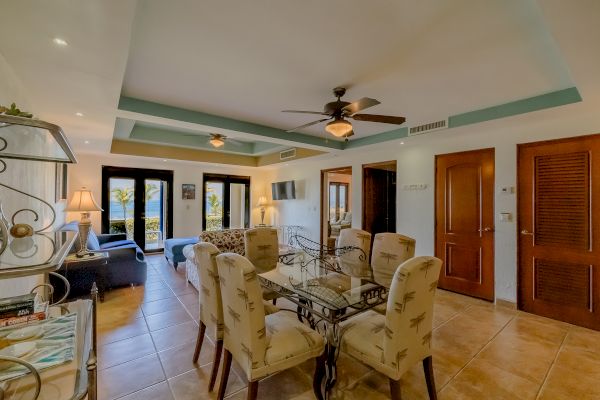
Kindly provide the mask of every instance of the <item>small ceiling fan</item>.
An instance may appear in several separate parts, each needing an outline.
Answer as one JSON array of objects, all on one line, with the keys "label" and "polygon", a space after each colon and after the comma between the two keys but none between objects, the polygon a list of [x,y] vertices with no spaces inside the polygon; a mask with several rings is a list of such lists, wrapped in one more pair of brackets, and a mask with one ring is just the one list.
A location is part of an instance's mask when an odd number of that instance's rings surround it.
[{"label": "small ceiling fan", "polygon": [[352,103],[340,100],[346,92],[346,88],[342,87],[337,87],[333,89],[333,94],[337,97],[337,101],[330,102],[325,104],[323,112],[292,110],[283,110],[282,112],[309,114],[326,115],[327,118],[320,119],[294,128],[286,131],[292,132],[329,120],[333,120],[326,125],[325,130],[333,135],[337,137],[346,137],[346,139],[354,134],[352,124],[346,119],[349,118],[359,121],[376,122],[401,125],[406,121],[404,117],[369,114],[358,114],[358,112],[381,103],[378,100],[366,97],[364,97]]},{"label": "small ceiling fan", "polygon": [[[237,141],[232,139],[229,139],[226,135],[215,133],[211,133],[208,139],[208,143],[210,143],[213,147],[218,148],[224,147],[225,141],[236,146],[241,146],[243,143]],[[199,137],[198,135],[194,134],[187,134],[183,136],[195,137]]]}]

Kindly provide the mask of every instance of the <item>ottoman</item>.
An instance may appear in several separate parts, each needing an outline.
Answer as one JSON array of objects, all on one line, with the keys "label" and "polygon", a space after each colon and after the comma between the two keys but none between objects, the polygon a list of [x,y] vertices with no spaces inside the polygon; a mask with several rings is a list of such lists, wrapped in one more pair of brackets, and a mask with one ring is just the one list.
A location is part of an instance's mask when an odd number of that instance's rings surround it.
[{"label": "ottoman", "polygon": [[185,238],[173,238],[165,240],[164,247],[164,254],[167,260],[172,263],[173,267],[176,269],[179,262],[184,262],[186,259],[183,253],[183,249],[186,245],[195,244],[199,241],[198,237],[189,237]]}]

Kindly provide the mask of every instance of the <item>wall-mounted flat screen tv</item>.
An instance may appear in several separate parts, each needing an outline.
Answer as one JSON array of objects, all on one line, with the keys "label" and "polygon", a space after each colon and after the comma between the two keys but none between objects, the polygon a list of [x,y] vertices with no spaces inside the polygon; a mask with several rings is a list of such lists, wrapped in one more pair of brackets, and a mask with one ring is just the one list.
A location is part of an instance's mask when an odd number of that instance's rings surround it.
[{"label": "wall-mounted flat screen tv", "polygon": [[296,197],[295,189],[295,185],[294,181],[286,181],[282,182],[276,182],[272,183],[272,200],[284,200],[295,199]]}]

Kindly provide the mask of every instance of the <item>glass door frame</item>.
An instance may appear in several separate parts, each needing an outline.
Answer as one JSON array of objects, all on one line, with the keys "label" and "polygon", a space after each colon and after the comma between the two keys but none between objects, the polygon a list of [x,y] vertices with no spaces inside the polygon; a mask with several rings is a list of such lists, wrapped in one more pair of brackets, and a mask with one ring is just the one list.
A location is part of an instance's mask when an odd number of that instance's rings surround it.
[{"label": "glass door frame", "polygon": [[146,232],[145,223],[145,212],[146,208],[145,183],[146,180],[158,180],[167,182],[167,196],[166,219],[165,239],[173,237],[173,170],[161,170],[134,168],[107,166],[102,166],[102,205],[103,211],[101,217],[101,232],[106,235],[110,230],[110,192],[109,183],[111,178],[133,179],[135,183],[134,196],[134,242],[146,253],[161,252],[165,249],[160,248],[148,250],[145,249]]},{"label": "glass door frame", "polygon": [[249,229],[250,223],[250,176],[241,176],[203,173],[202,198],[202,230],[206,231],[207,222],[206,217],[206,188],[208,182],[218,182],[223,183],[223,221],[222,223],[223,229],[230,229],[230,211],[231,207],[230,202],[230,184],[245,184],[245,197],[244,206],[246,211],[244,218],[244,227]]},{"label": "glass door frame", "polygon": [[[329,184],[329,193],[331,193],[331,188],[335,186],[335,194],[336,192],[335,198],[336,202],[335,207],[335,219],[338,220],[342,217],[340,209],[340,202],[341,196],[340,198],[341,187],[344,187],[345,190],[344,199],[345,210],[348,211],[349,189],[349,184],[344,182],[330,181]],[[331,206],[331,196],[329,200]],[[329,215],[329,219],[331,220],[331,215]]]}]

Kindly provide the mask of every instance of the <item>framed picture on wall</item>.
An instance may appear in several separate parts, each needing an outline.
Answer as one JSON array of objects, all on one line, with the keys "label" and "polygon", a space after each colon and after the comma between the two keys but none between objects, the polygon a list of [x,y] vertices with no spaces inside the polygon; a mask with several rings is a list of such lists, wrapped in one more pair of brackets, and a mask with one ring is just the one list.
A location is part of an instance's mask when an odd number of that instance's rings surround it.
[{"label": "framed picture on wall", "polygon": [[195,184],[182,184],[182,199],[185,200],[194,200],[195,198]]},{"label": "framed picture on wall", "polygon": [[55,163],[55,202],[59,202],[59,201],[67,199],[67,165],[66,163]]}]

